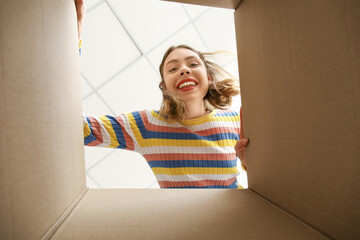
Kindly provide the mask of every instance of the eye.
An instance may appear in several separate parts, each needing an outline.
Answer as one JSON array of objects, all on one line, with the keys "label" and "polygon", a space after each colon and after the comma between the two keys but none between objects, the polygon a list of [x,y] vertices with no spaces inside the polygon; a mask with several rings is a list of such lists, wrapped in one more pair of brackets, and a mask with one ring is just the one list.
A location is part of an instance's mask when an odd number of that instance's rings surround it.
[{"label": "eye", "polygon": [[192,63],[188,66],[192,67],[196,67],[200,65],[197,63]]},{"label": "eye", "polygon": [[173,72],[176,71],[177,68],[174,67],[174,68],[169,69],[169,72]]}]

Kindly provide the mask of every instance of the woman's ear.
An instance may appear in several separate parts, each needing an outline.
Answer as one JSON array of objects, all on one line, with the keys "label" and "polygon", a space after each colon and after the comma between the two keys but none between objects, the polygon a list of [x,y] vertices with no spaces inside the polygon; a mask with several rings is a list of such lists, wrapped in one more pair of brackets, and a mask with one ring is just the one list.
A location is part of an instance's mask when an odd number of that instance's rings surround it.
[{"label": "woman's ear", "polygon": [[209,84],[212,84],[212,79],[210,75],[208,73],[207,77],[208,75],[208,80]]},{"label": "woman's ear", "polygon": [[159,86],[162,91],[166,90],[166,85],[164,81],[162,81],[159,85]]}]

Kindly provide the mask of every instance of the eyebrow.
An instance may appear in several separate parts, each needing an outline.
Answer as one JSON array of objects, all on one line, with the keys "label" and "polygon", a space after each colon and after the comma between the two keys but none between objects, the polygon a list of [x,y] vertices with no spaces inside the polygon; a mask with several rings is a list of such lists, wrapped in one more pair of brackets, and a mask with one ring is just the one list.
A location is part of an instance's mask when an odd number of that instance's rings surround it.
[{"label": "eyebrow", "polygon": [[[165,67],[170,63],[174,62],[178,62],[178,60],[176,59],[172,59],[174,60],[171,60],[168,62],[167,63],[165,66]],[[197,58],[194,56],[189,56],[184,59],[186,60],[193,58]]]}]

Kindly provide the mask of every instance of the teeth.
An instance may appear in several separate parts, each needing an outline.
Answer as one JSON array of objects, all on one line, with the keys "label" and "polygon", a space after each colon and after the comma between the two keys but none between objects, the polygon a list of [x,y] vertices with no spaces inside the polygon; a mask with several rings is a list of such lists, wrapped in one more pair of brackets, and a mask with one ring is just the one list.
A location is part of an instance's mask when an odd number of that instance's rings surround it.
[{"label": "teeth", "polygon": [[178,88],[179,89],[180,89],[186,86],[191,85],[195,86],[196,84],[196,83],[192,81],[187,81],[189,82],[185,82],[181,84]]}]

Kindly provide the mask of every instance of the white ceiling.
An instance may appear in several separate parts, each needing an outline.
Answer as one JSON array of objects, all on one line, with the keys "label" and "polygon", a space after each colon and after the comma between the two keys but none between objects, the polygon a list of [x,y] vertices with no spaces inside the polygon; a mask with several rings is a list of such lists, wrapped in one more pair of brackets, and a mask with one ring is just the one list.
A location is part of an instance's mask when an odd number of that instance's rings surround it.
[{"label": "white ceiling", "polygon": [[[84,0],[87,11],[84,25],[82,55],[80,59],[83,88],[83,112],[87,115],[111,115],[145,109],[159,109],[161,101],[161,93],[158,87],[160,80],[158,69],[163,54],[171,45],[187,44],[201,51],[213,51],[223,49],[236,53],[236,47],[233,16],[233,10],[207,7],[153,0]],[[103,148],[85,147],[85,154],[87,177],[87,185],[91,188],[159,188],[155,178],[150,168],[140,154],[129,151]],[[238,76],[237,58],[230,55],[217,58],[220,64],[232,74]],[[242,185],[247,187],[247,180],[246,175],[239,166],[241,173],[239,180]],[[240,107],[240,98],[236,97],[232,108],[238,111]]]}]

